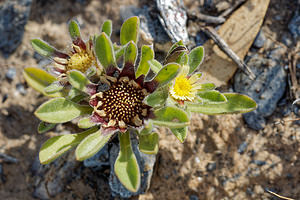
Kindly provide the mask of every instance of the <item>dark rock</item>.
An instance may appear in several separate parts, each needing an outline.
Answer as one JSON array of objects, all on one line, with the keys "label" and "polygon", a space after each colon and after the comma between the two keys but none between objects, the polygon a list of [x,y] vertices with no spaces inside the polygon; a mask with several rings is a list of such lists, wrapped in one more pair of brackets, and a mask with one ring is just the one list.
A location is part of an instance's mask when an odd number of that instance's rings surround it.
[{"label": "dark rock", "polygon": [[251,188],[248,187],[246,190],[246,194],[250,196],[252,196],[254,193]]},{"label": "dark rock", "polygon": [[141,175],[141,186],[137,193],[133,193],[131,192],[126,189],[120,182],[116,176],[114,172],[114,164],[117,157],[119,153],[119,145],[117,144],[113,144],[110,150],[110,157],[109,159],[111,168],[109,180],[109,183],[112,193],[113,196],[119,196],[122,198],[129,198],[129,197],[145,193],[149,187],[153,171],[153,167],[155,163],[156,159],[156,155],[150,155],[142,153],[138,150],[138,143],[137,139],[133,138],[131,139],[132,147],[133,151],[137,159],[138,164],[139,164]]},{"label": "dark rock", "polygon": [[6,78],[11,81],[13,80],[16,74],[16,69],[14,68],[9,68],[5,75]]},{"label": "dark rock", "polygon": [[271,51],[267,54],[267,57],[275,61],[280,61],[286,50],[284,48],[280,47],[276,48]]},{"label": "dark rock", "polygon": [[190,195],[189,200],[199,200],[199,198],[195,195]]},{"label": "dark rock", "polygon": [[246,149],[248,145],[248,143],[247,142],[243,142],[242,145],[241,143],[238,149],[238,153],[243,154]]},{"label": "dark rock", "polygon": [[260,31],[256,37],[254,41],[253,46],[256,48],[262,48],[266,40],[266,38],[262,31]]},{"label": "dark rock", "polygon": [[272,67],[265,67],[266,59],[261,58],[257,55],[254,55],[247,63],[247,64],[255,74],[257,77],[254,81],[250,80],[247,76],[240,72],[236,73],[234,83],[234,91],[245,94],[251,97],[257,102],[258,108],[251,112],[243,115],[246,122],[250,127],[256,130],[263,129],[266,123],[264,118],[270,116],[275,110],[278,102],[284,94],[286,87],[286,74],[283,68],[279,65]]},{"label": "dark rock", "polygon": [[300,19],[299,10],[297,10],[294,15],[290,22],[289,21],[288,28],[289,30],[295,39],[299,37],[300,35]]},{"label": "dark rock", "polygon": [[83,163],[85,167],[91,168],[95,171],[101,170],[104,166],[109,166],[109,160],[108,145],[106,144],[99,152],[90,158],[86,159]]},{"label": "dark rock", "polygon": [[3,166],[0,162],[0,181],[1,183],[5,183],[6,181],[4,174],[3,167]]},{"label": "dark rock", "polygon": [[21,43],[24,31],[24,26],[26,25],[29,15],[31,7],[32,0],[6,0],[5,2],[1,3],[0,10],[0,33],[1,37],[0,46],[0,50],[2,53],[4,57],[8,57],[20,44]]},{"label": "dark rock", "polygon": [[289,47],[293,44],[292,37],[290,33],[287,32],[283,34],[282,39],[281,39],[284,44]]},{"label": "dark rock", "polygon": [[23,95],[26,95],[27,93],[27,92],[23,84],[22,83],[18,83],[17,85],[16,83],[16,88],[19,93]]},{"label": "dark rock", "polygon": [[201,31],[199,32],[198,32],[195,38],[195,40],[196,46],[200,46],[204,45],[205,42],[209,39],[206,34],[202,31]]},{"label": "dark rock", "polygon": [[255,160],[252,162],[258,166],[262,166],[266,164],[266,161],[259,160]]},{"label": "dark rock", "polygon": [[211,171],[210,172],[215,170],[216,168],[216,163],[214,162],[212,163],[208,163],[206,167],[207,171]]},{"label": "dark rock", "polygon": [[36,52],[34,52],[33,57],[37,62],[39,62],[45,58]]},{"label": "dark rock", "polygon": [[4,94],[2,98],[2,103],[3,103],[7,100],[8,96],[7,94]]}]

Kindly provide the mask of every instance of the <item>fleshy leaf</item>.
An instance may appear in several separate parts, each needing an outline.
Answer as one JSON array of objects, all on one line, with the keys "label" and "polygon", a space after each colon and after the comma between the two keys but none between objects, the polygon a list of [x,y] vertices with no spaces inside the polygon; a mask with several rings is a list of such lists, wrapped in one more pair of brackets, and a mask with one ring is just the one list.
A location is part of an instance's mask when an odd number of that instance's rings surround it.
[{"label": "fleshy leaf", "polygon": [[187,110],[192,112],[196,112],[206,114],[213,115],[218,114],[239,113],[243,113],[252,111],[256,109],[257,105],[255,101],[249,97],[245,95],[234,93],[223,93],[223,95],[227,98],[227,102],[226,103],[214,104],[187,104]]},{"label": "fleshy leaf", "polygon": [[147,135],[151,133],[152,133],[153,127],[153,123],[150,119],[147,124],[145,124],[143,129],[140,131],[139,135]]},{"label": "fleshy leaf", "polygon": [[105,69],[112,66],[116,66],[116,62],[114,52],[112,43],[108,36],[107,37],[106,33],[102,32],[97,38],[96,40],[95,51],[99,61],[100,61],[101,64]]},{"label": "fleshy leaf", "polygon": [[148,63],[150,67],[150,68],[153,72],[157,73],[163,68],[163,64],[162,66],[161,63],[154,59],[150,60],[149,59]]},{"label": "fleshy leaf", "polygon": [[52,94],[58,92],[62,90],[64,86],[62,84],[61,85],[59,81],[55,81],[53,82],[48,86],[44,89],[44,92],[48,94]]},{"label": "fleshy leaf", "polygon": [[140,170],[138,165],[137,160],[132,150],[130,139],[130,135],[128,131],[127,132],[119,134],[120,147],[120,151],[118,156],[115,162],[114,167],[115,173],[118,178],[123,185],[130,191],[133,192],[137,192],[140,187]]},{"label": "fleshy leaf", "polygon": [[88,94],[95,93],[96,91],[96,86],[94,86],[94,92],[91,92],[92,88],[91,87],[87,87],[87,85],[91,86],[93,85],[85,75],[81,72],[77,70],[71,70],[68,74],[68,78],[71,85],[75,88],[79,90]]},{"label": "fleshy leaf", "polygon": [[221,93],[219,91],[213,90],[209,90],[207,91],[200,92],[196,95],[201,98],[202,102],[202,103],[206,104],[210,104],[223,103],[227,102],[227,100],[225,96]]},{"label": "fleshy leaf", "polygon": [[67,122],[81,115],[85,114],[89,114],[92,112],[92,108],[89,106],[80,105],[73,102],[64,98],[55,98],[49,100],[38,107],[34,114],[41,120],[50,123],[62,123]]},{"label": "fleshy leaf", "polygon": [[[155,116],[156,116],[153,120],[153,122],[154,124],[159,123],[164,126],[170,127],[172,124],[173,121],[173,125],[176,126],[180,125],[180,124],[188,126],[189,124],[189,118],[186,112],[176,107],[165,107],[160,109],[159,109],[154,112]],[[175,136],[182,142],[184,141],[187,135],[187,127],[176,128],[174,127],[175,128],[170,128],[170,129]]]},{"label": "fleshy leaf", "polygon": [[181,59],[183,55],[184,55],[186,51],[187,53],[187,48],[184,46],[178,46],[176,47],[170,52],[169,53],[165,59],[164,64],[166,64],[170,63],[175,62],[180,64]]},{"label": "fleshy leaf", "polygon": [[157,154],[159,147],[159,136],[156,132],[146,135],[140,135],[139,138],[139,150],[144,153],[147,154]]},{"label": "fleshy leaf", "polygon": [[104,146],[109,140],[112,137],[113,133],[103,134],[100,129],[99,131],[96,132],[88,136],[80,143],[76,149],[75,153],[76,157],[77,160],[82,161],[93,156],[94,155],[104,147]]},{"label": "fleshy leaf", "polygon": [[68,25],[70,35],[72,39],[72,40],[76,40],[77,38],[81,38],[80,33],[80,29],[78,24],[73,20],[72,19],[69,23],[69,27]]},{"label": "fleshy leaf", "polygon": [[204,91],[213,90],[217,87],[212,83],[204,83],[202,84],[201,85],[201,89],[197,90],[200,91]]},{"label": "fleshy leaf", "polygon": [[167,58],[174,50],[174,49],[180,46],[181,46],[185,47],[182,40],[181,40],[177,42],[172,45],[167,54]]},{"label": "fleshy leaf", "polygon": [[78,127],[81,128],[85,129],[88,128],[89,128],[95,125],[92,121],[91,123],[90,117],[87,117],[80,119],[78,123]]},{"label": "fleshy leaf", "polygon": [[125,47],[127,46],[123,46],[114,50],[115,54],[115,57],[117,61],[122,57],[125,51]]},{"label": "fleshy leaf", "polygon": [[53,55],[55,51],[55,48],[54,48],[45,42],[39,39],[32,39],[31,42],[31,44],[35,51],[41,55],[47,57],[49,57]]},{"label": "fleshy leaf", "polygon": [[172,63],[165,65],[158,73],[154,79],[156,81],[159,83],[159,86],[162,86],[168,83],[175,78],[179,71],[180,65],[179,65],[175,63]]},{"label": "fleshy leaf", "polygon": [[150,60],[154,59],[154,52],[150,46],[144,45],[143,45],[141,49],[141,55],[140,62],[137,68],[136,73],[136,77],[138,77],[142,75],[144,75],[146,76],[149,70],[150,66],[148,62]]},{"label": "fleshy leaf", "polygon": [[38,133],[44,133],[50,130],[55,127],[56,124],[52,123],[43,122],[43,121],[39,123],[38,128]]},{"label": "fleshy leaf", "polygon": [[72,87],[69,92],[67,98],[68,99],[76,103],[80,102],[82,100],[86,97],[86,94],[77,89],[73,87]]},{"label": "fleshy leaf", "polygon": [[99,129],[95,127],[81,133],[75,134],[70,134],[57,136],[53,137],[48,140],[43,144],[39,153],[39,157],[41,164],[47,164],[51,162],[73,147],[80,143],[85,137],[92,133],[93,133]]},{"label": "fleshy leaf", "polygon": [[188,63],[188,55],[185,53],[183,53],[178,59],[177,61],[176,59],[176,63],[179,63],[181,65],[187,65]]},{"label": "fleshy leaf", "polygon": [[48,94],[44,91],[47,86],[48,86],[55,81],[56,81],[56,78],[45,71],[41,69],[37,68],[29,67],[27,68],[25,68],[23,72],[24,77],[27,82],[31,87],[40,92],[46,96],[55,97],[60,97],[65,95],[62,91],[60,92],[55,93],[51,94]]},{"label": "fleshy leaf", "polygon": [[145,98],[144,102],[148,105],[152,107],[159,107],[164,105],[168,97],[168,87],[164,86],[165,87],[161,87],[156,90]]},{"label": "fleshy leaf", "polygon": [[105,21],[102,25],[101,30],[101,31],[105,33],[106,33],[106,35],[110,37],[112,33],[112,21],[110,20]]},{"label": "fleshy leaf", "polygon": [[130,41],[134,41],[132,42],[137,43],[138,38],[139,30],[140,21],[138,17],[134,16],[126,20],[122,25],[120,32],[120,41],[121,45],[125,45]]},{"label": "fleshy leaf", "polygon": [[137,49],[136,44],[131,41],[131,42],[128,43],[126,48],[125,51],[124,62],[124,66],[126,63],[130,63],[134,65],[135,65],[135,64],[137,57],[137,53],[138,53]]},{"label": "fleshy leaf", "polygon": [[201,46],[195,48],[189,53],[188,58],[188,64],[190,67],[189,74],[190,74],[196,70],[197,68],[198,67],[199,67],[203,60],[204,56],[204,48]]}]

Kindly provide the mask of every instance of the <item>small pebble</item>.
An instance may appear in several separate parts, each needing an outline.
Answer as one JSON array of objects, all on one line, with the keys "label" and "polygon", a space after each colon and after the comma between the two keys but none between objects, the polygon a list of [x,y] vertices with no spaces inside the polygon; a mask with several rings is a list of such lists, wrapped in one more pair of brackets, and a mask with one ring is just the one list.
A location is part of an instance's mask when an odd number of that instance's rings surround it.
[{"label": "small pebble", "polygon": [[249,194],[247,195],[252,196],[254,194],[251,188],[248,187],[246,190],[246,194]]},{"label": "small pebble", "polygon": [[256,160],[255,160],[252,162],[258,166],[262,166],[266,164],[266,161]]},{"label": "small pebble", "polygon": [[2,103],[3,103],[7,100],[8,96],[7,94],[4,94],[2,99]]},{"label": "small pebble", "polygon": [[212,171],[216,169],[216,163],[214,162],[212,163],[208,163],[206,167],[206,168],[208,171]]},{"label": "small pebble", "polygon": [[253,45],[254,47],[258,48],[262,48],[266,40],[266,38],[262,31],[260,31],[256,37],[254,42]]},{"label": "small pebble", "polygon": [[39,62],[45,58],[36,52],[34,52],[33,57],[37,62]]},{"label": "small pebble", "polygon": [[28,94],[27,93],[27,92],[23,84],[22,83],[18,83],[16,86],[17,91],[21,94],[24,95]]},{"label": "small pebble", "polygon": [[195,161],[198,165],[200,162],[200,161],[199,157],[195,157]]},{"label": "small pebble", "polygon": [[243,154],[246,149],[248,145],[248,143],[247,142],[243,142],[242,145],[241,143],[238,149],[238,153],[240,154]]},{"label": "small pebble", "polygon": [[14,68],[8,68],[10,69],[6,72],[5,76],[8,80],[12,81],[16,75],[16,69]]},{"label": "small pebble", "polygon": [[195,195],[190,195],[189,200],[199,200],[199,198]]}]

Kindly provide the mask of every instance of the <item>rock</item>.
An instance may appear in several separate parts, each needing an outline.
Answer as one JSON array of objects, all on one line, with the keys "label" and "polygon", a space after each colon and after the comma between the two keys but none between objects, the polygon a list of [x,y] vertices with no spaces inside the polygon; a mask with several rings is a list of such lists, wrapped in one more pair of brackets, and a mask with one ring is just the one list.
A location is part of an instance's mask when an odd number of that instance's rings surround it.
[{"label": "rock", "polygon": [[190,195],[189,200],[199,200],[199,198],[195,195]]},{"label": "rock", "polygon": [[8,96],[7,94],[4,94],[2,98],[2,103],[3,103],[7,100]]},{"label": "rock", "polygon": [[14,68],[9,68],[5,75],[5,76],[8,80],[12,81],[16,75],[16,69]]},{"label": "rock", "polygon": [[216,168],[216,163],[214,162],[212,163],[208,163],[206,167],[207,171],[209,171],[210,172],[215,170]]},{"label": "rock", "polygon": [[281,39],[284,44],[289,47],[293,44],[292,38],[291,34],[290,34],[287,32],[282,35],[282,39]]},{"label": "rock", "polygon": [[68,182],[75,178],[72,175],[80,163],[75,160],[74,152],[72,151],[67,153],[53,162],[49,164],[45,165],[41,165],[38,158],[35,159],[31,169],[34,177],[36,177],[34,185],[34,189],[33,196],[37,198],[44,199],[49,199],[55,196],[64,190],[64,188]]},{"label": "rock", "polygon": [[256,48],[262,48],[266,40],[266,38],[262,31],[260,31],[257,35],[254,41],[253,46]]},{"label": "rock", "polygon": [[86,159],[83,163],[85,167],[92,168],[92,170],[97,171],[102,169],[104,165],[105,166],[109,166],[109,158],[108,145],[106,144],[99,152],[90,158]]},{"label": "rock", "polygon": [[246,142],[242,142],[244,143],[241,143],[238,149],[238,153],[241,154],[243,154],[246,149],[248,145],[248,143]]},{"label": "rock", "polygon": [[26,95],[27,93],[27,92],[23,84],[22,83],[18,83],[17,85],[16,83],[16,88],[18,92],[22,95]]},{"label": "rock", "polygon": [[283,56],[286,50],[284,48],[280,47],[279,47],[277,48],[276,48],[270,51],[267,55],[267,57],[273,60],[274,61],[280,62],[282,57],[282,54]]},{"label": "rock", "polygon": [[252,162],[258,166],[262,166],[266,164],[266,161],[259,160],[255,160]]},{"label": "rock", "polygon": [[205,42],[209,39],[206,34],[202,31],[199,31],[196,36],[195,39],[196,46],[200,46],[204,45]]},{"label": "rock", "polygon": [[6,181],[3,170],[3,166],[0,162],[0,183],[5,183]]},{"label": "rock", "polygon": [[7,58],[21,43],[24,31],[24,28],[27,22],[30,12],[32,0],[7,0],[1,3],[0,10],[0,33],[1,37],[0,46],[0,51],[2,52],[3,56]]},{"label": "rock", "polygon": [[133,151],[137,159],[138,164],[139,164],[141,175],[141,186],[137,193],[133,193],[131,192],[126,189],[120,182],[116,176],[114,172],[114,164],[119,152],[119,145],[117,144],[113,144],[110,150],[110,156],[109,160],[111,168],[110,174],[109,181],[110,188],[113,196],[119,196],[122,198],[127,198],[141,194],[145,193],[149,187],[153,171],[153,167],[155,163],[156,159],[156,155],[150,155],[139,152],[138,147],[138,143],[137,139],[132,137],[131,142]]},{"label": "rock", "polygon": [[247,63],[247,64],[255,74],[257,77],[254,81],[250,80],[247,75],[245,75],[241,72],[237,72],[234,79],[234,90],[237,92],[248,95],[252,98],[257,102],[258,108],[252,112],[244,114],[243,116],[247,124],[252,128],[256,130],[264,129],[265,124],[265,118],[271,115],[274,111],[276,107],[278,102],[284,94],[286,86],[286,74],[282,66],[278,65],[271,67],[266,67],[265,64],[268,63],[266,59],[259,57],[256,53]]},{"label": "rock", "polygon": [[218,13],[223,11],[229,8],[230,7],[231,7],[230,3],[229,3],[225,1],[220,1],[220,2],[216,4],[216,8]]},{"label": "rock", "polygon": [[290,22],[289,21],[288,28],[289,30],[295,39],[299,37],[300,35],[300,19],[299,10],[297,10],[294,15]]}]

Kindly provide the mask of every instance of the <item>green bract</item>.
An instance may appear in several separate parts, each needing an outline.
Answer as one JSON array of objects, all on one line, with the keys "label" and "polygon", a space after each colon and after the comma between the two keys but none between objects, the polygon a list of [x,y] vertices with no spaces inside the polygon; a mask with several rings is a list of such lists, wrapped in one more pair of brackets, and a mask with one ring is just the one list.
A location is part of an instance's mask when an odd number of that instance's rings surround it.
[{"label": "green bract", "polygon": [[60,72],[60,76],[55,76],[41,69],[29,67],[24,70],[24,76],[29,85],[51,99],[39,106],[35,114],[41,121],[37,131],[41,133],[51,130],[56,124],[68,122],[78,117],[78,127],[86,130],[80,133],[56,136],[51,138],[44,143],[40,151],[39,157],[42,164],[50,163],[67,151],[74,147],[77,160],[82,161],[94,155],[104,147],[114,136],[118,135],[120,146],[119,154],[115,162],[114,169],[116,175],[122,184],[130,191],[137,192],[140,187],[141,181],[140,168],[136,157],[132,149],[130,138],[137,137],[139,141],[139,151],[146,154],[154,154],[158,153],[159,135],[154,129],[159,126],[166,127],[182,142],[186,139],[190,122],[191,111],[206,114],[225,114],[250,112],[256,108],[256,104],[251,98],[244,95],[232,93],[219,93],[213,83],[204,83],[200,82],[202,73],[196,72],[204,57],[204,47],[196,47],[189,52],[186,46],[180,41],[174,44],[169,51],[163,63],[156,61],[154,51],[150,46],[142,45],[140,52],[137,47],[139,28],[139,17],[131,17],[122,24],[120,35],[120,44],[113,44],[110,38],[112,31],[112,23],[109,19],[103,23],[100,34],[96,35],[86,42],[82,40],[78,24],[74,20],[70,21],[68,28],[72,40],[73,52],[68,54],[57,50],[39,39],[35,39],[31,41],[33,48],[39,53],[54,60],[55,69]]}]

